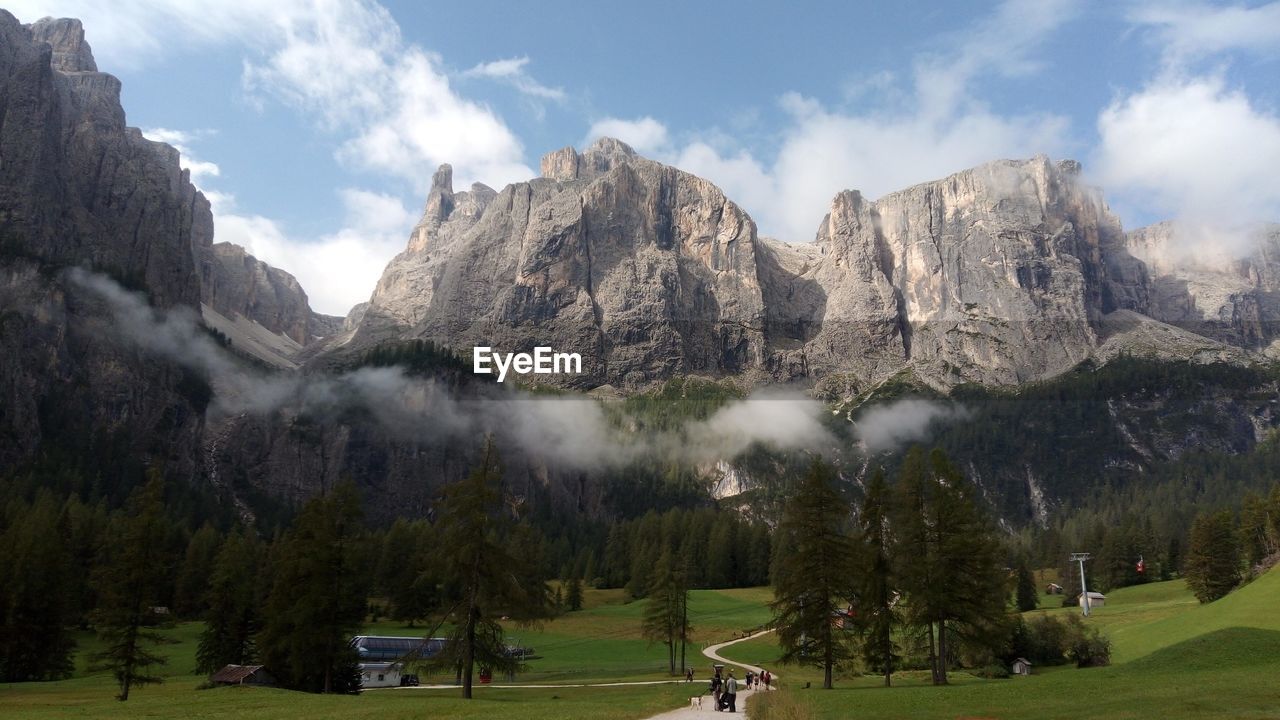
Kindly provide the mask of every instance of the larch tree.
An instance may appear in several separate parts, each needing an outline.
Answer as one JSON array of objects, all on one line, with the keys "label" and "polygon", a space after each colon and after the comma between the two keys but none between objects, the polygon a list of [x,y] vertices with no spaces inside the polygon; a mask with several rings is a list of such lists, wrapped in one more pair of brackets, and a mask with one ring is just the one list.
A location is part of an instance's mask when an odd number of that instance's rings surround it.
[{"label": "larch tree", "polygon": [[349,640],[360,628],[365,617],[368,581],[361,558],[361,543],[365,535],[358,493],[350,482],[338,485],[332,492],[308,501],[291,529],[283,536],[271,562],[274,581],[264,609],[263,626],[257,640],[261,660],[289,687],[314,692],[354,692],[358,687],[357,658]]},{"label": "larch tree", "polygon": [[857,656],[856,635],[846,626],[847,610],[857,590],[858,553],[856,544],[849,533],[850,507],[837,489],[835,469],[816,458],[785,506],[775,538],[772,568],[774,600],[771,604],[773,620],[783,652],[781,660],[823,668],[823,688],[831,689],[834,669]]},{"label": "larch tree", "polygon": [[127,701],[134,686],[163,682],[161,677],[149,673],[152,667],[166,664],[166,659],[154,651],[152,647],[172,641],[158,631],[169,620],[158,608],[163,595],[165,578],[171,573],[174,560],[165,549],[170,527],[165,515],[163,476],[153,468],[146,484],[134,490],[127,501],[124,514],[115,519],[93,578],[99,603],[91,616],[104,648],[91,656],[93,669],[110,671],[118,683],[118,700]]},{"label": "larch tree", "polygon": [[256,651],[254,639],[261,626],[257,581],[262,553],[261,545],[251,536],[234,529],[227,537],[214,560],[204,602],[208,608],[205,614],[205,627],[201,634],[197,650],[197,669],[201,672],[211,673],[228,664],[248,664],[254,659]]},{"label": "larch tree", "polygon": [[673,558],[672,553],[668,550],[662,553],[651,574],[642,622],[642,635],[651,642],[659,642],[665,644],[668,650],[669,670],[673,676],[676,672],[676,657],[680,656],[680,671],[685,669],[685,647],[691,630],[688,619],[689,588],[687,567]]},{"label": "larch tree", "polygon": [[502,470],[493,440],[487,438],[480,462],[468,478],[446,487],[439,513],[439,548],[442,589],[442,619],[453,626],[441,650],[423,664],[431,668],[454,669],[460,672],[464,698],[471,699],[476,665],[493,672],[514,672],[522,666],[522,659],[507,643],[503,621],[528,626],[552,615],[549,587],[541,571],[539,539],[525,526],[518,525],[502,491]]},{"label": "larch tree", "polygon": [[858,576],[859,582],[855,607],[857,624],[863,636],[862,654],[865,666],[883,675],[885,687],[890,687],[892,675],[901,660],[894,635],[901,628],[902,618],[897,606],[898,597],[894,567],[895,548],[892,536],[889,513],[890,496],[883,469],[877,468],[867,483],[858,519],[862,553]]},{"label": "larch tree", "polygon": [[75,644],[69,632],[76,610],[73,594],[73,558],[66,539],[70,532],[52,495],[42,490],[32,506],[24,506],[16,513],[7,529],[0,534],[0,682],[19,682],[62,679],[70,676],[74,666],[72,654]]},{"label": "larch tree", "polygon": [[901,476],[899,527],[904,537],[900,566],[912,619],[926,628],[929,637],[933,683],[946,684],[951,641],[954,637],[976,646],[995,647],[1008,629],[1004,603],[1008,593],[1001,544],[994,526],[975,499],[972,487],[939,449],[931,452],[926,463],[922,450],[910,450]]}]

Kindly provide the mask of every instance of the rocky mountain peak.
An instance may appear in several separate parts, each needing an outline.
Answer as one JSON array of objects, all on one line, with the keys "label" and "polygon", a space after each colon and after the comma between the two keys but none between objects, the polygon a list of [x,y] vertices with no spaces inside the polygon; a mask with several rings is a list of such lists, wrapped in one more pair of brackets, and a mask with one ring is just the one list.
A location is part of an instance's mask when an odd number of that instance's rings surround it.
[{"label": "rocky mountain peak", "polygon": [[614,138],[601,137],[580,154],[572,145],[544,155],[541,161],[541,175],[545,178],[563,181],[594,178],[609,172],[612,168],[639,158],[634,149],[627,144]]},{"label": "rocky mountain peak", "polygon": [[82,72],[97,72],[98,69],[89,45],[85,38],[83,27],[79,19],[45,17],[28,26],[35,41],[49,44],[53,51],[51,63],[52,68],[65,73]]},{"label": "rocky mountain peak", "polygon": [[452,185],[452,166],[446,163],[441,164],[433,176],[430,190],[428,196],[422,222],[429,222],[440,223],[445,221],[452,212],[454,207],[454,195]]}]

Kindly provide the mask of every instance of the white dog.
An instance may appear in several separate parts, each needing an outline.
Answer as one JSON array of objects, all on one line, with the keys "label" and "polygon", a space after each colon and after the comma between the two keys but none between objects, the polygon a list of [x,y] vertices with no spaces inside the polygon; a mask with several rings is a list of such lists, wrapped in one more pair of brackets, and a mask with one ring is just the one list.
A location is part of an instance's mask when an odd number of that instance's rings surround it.
[{"label": "white dog", "polygon": [[700,710],[702,709],[702,696],[696,696],[690,698],[691,709]]}]

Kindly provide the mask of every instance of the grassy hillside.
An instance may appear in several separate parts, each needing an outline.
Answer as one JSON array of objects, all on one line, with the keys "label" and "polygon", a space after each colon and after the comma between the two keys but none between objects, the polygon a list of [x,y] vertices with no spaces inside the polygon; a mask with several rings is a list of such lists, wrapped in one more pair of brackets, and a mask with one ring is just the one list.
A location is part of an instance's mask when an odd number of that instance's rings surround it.
[{"label": "grassy hillside", "polygon": [[[859,718],[1074,718],[1082,716],[1114,718],[1280,718],[1280,687],[1274,680],[1280,672],[1280,569],[1276,569],[1214,604],[1199,606],[1181,580],[1127,588],[1109,594],[1107,607],[1095,609],[1089,623],[1104,628],[1113,641],[1113,666],[1082,671],[1069,667],[1045,669],[1030,677],[987,681],[962,673],[954,673],[952,687],[931,687],[925,673],[903,673],[895,677],[895,688],[883,689],[878,678],[860,677],[843,678],[834,691],[802,690],[804,682],[818,677],[809,669],[778,668],[793,695],[823,718],[843,718],[855,713]],[[762,639],[734,647],[726,654],[736,660],[766,660],[777,652],[771,641]],[[1054,608],[1043,611],[1053,613],[1079,612],[1078,608]]]}]

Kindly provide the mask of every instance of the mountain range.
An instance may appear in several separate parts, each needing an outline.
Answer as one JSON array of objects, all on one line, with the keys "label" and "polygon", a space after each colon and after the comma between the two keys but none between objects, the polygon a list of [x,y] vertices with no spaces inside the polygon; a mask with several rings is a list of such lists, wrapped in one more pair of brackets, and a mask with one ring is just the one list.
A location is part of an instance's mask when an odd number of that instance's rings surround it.
[{"label": "mountain range", "polygon": [[[430,434],[408,437],[372,420],[379,408],[316,400],[314,378],[350,374],[390,348],[428,348],[442,356],[428,374],[454,394],[491,393],[449,358],[480,344],[515,353],[541,346],[582,354],[583,373],[545,377],[546,392],[588,393],[605,405],[698,378],[743,396],[762,386],[798,387],[854,421],[867,406],[907,392],[941,402],[999,396],[1133,359],[1255,372],[1246,385],[1202,383],[1198,419],[1181,429],[1135,418],[1148,410],[1131,387],[1108,399],[1111,429],[1133,437],[1128,450],[1099,459],[1102,467],[1149,468],[1201,443],[1234,454],[1251,452],[1278,424],[1271,367],[1280,356],[1280,224],[1257,227],[1238,255],[1209,255],[1201,236],[1171,221],[1127,232],[1074,160],[999,160],[870,200],[855,190],[837,190],[810,243],[788,243],[761,236],[748,212],[703,178],[646,158],[615,138],[550,152],[541,161],[541,176],[496,190],[480,184],[455,192],[449,165],[436,168],[421,219],[364,303],[342,318],[315,313],[296,278],[217,238],[209,202],[192,183],[177,151],[126,125],[117,78],[98,70],[79,21],[44,19],[27,26],[0,10],[0,437],[0,474],[52,467],[99,484],[127,483],[147,466],[224,492],[243,514],[309,497],[345,477],[357,480],[377,519],[424,512],[441,483],[464,474],[475,448]],[[610,494],[625,472],[585,469],[517,450],[506,458],[520,495],[597,517],[620,511]],[[1019,461],[1006,467],[983,466],[976,479],[1017,502],[996,502],[1014,522],[1043,515],[1045,489],[1033,480],[1048,473]],[[184,317],[237,360],[192,360],[154,329],[129,332],[129,322],[150,322],[176,334]],[[707,486],[747,491],[768,474],[726,457],[696,466]],[[252,409],[264,386],[227,382],[230,368],[292,390],[265,409]],[[93,292],[84,270],[122,290]],[[446,424],[433,404],[413,421]]]}]

